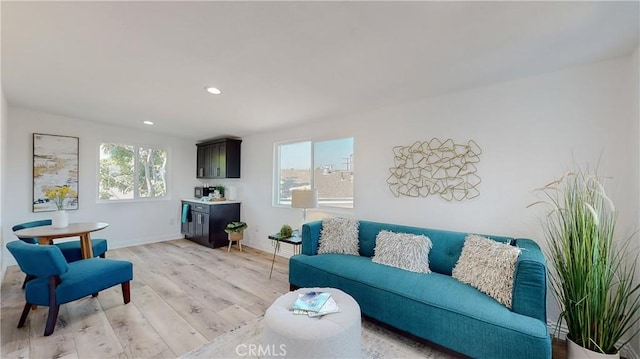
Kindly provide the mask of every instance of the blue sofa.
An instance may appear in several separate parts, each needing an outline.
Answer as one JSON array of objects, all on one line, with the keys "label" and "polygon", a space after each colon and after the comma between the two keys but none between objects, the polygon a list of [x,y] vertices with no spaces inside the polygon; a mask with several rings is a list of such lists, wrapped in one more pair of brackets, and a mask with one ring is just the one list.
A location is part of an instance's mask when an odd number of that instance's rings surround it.
[{"label": "blue sofa", "polygon": [[[302,229],[302,254],[291,257],[289,267],[289,281],[292,288],[307,287],[332,287],[341,289],[352,296],[359,304],[364,315],[467,356],[475,358],[551,358],[551,341],[546,324],[546,270],[545,261],[539,246],[530,239],[515,239],[515,244],[522,249],[516,265],[511,310],[476,289],[453,278],[452,271],[460,255],[467,233],[439,230],[365,221],[359,221],[359,256],[340,254],[317,254],[322,222],[316,221],[304,225]],[[377,234],[381,229],[401,233],[425,234],[433,243],[429,256],[431,274],[416,273],[372,262]],[[512,242],[512,238],[493,236],[486,236],[501,242]]]}]

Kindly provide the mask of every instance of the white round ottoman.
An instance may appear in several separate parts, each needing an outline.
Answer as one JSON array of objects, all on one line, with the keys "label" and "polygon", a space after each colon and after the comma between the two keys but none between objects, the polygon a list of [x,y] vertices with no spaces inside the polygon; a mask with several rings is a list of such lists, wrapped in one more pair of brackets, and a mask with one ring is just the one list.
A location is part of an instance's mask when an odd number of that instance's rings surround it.
[{"label": "white round ottoman", "polygon": [[[280,357],[293,358],[361,358],[362,354],[361,339],[361,317],[359,305],[352,297],[338,289],[332,288],[302,288],[279,297],[268,309],[264,316],[263,344],[270,349],[267,354]],[[310,291],[330,292],[342,312],[329,314],[316,318],[311,318],[306,315],[295,315],[289,309],[298,297],[298,293],[303,294]]]}]

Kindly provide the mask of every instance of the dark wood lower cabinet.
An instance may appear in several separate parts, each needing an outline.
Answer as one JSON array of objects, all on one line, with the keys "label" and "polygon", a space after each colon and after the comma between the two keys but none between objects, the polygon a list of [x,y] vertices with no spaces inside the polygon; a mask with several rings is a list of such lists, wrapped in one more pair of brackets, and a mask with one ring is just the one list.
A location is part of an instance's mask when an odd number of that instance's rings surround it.
[{"label": "dark wood lower cabinet", "polygon": [[189,218],[181,223],[181,232],[186,238],[203,245],[214,248],[228,245],[228,241],[227,234],[224,230],[228,222],[240,221],[240,203],[221,203],[211,204],[182,201],[182,205],[187,204],[190,206],[190,214]]}]

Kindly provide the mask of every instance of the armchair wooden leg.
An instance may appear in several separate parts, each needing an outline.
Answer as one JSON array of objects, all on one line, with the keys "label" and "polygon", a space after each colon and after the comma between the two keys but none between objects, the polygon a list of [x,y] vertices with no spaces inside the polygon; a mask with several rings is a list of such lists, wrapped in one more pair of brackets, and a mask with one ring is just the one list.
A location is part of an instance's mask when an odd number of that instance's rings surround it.
[{"label": "armchair wooden leg", "polygon": [[123,294],[124,305],[130,302],[130,283],[129,281],[121,283],[121,286]]},{"label": "armchair wooden leg", "polygon": [[52,334],[55,328],[55,325],[57,321],[57,317],[59,312],[59,305],[55,305],[49,307],[48,317],[47,318],[44,336],[48,336]]},{"label": "armchair wooden leg", "polygon": [[101,258],[106,258],[106,254],[104,253],[99,256]]},{"label": "armchair wooden leg", "polygon": [[98,296],[99,293],[95,293],[91,295],[93,296],[91,297],[95,297],[94,298]]},{"label": "armchair wooden leg", "polygon": [[35,278],[34,276],[30,275],[27,274],[23,283],[22,288],[23,289],[25,288],[26,284],[26,283]]},{"label": "armchair wooden leg", "polygon": [[24,308],[20,318],[19,321],[17,328],[21,328],[23,327],[27,317],[31,308],[32,304],[27,302]]},{"label": "armchair wooden leg", "polygon": [[60,277],[56,275],[57,276],[49,276],[49,309],[45,329],[44,336],[48,336],[52,334],[55,328],[56,323],[59,310],[59,304],[57,304],[56,293],[56,288],[60,282]]}]

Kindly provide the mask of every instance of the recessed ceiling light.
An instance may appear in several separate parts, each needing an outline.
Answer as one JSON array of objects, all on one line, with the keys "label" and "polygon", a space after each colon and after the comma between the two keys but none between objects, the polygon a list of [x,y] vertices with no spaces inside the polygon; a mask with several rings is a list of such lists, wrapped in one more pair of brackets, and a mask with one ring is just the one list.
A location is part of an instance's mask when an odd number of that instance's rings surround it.
[{"label": "recessed ceiling light", "polygon": [[142,122],[146,125],[151,125],[155,124],[151,121],[150,121],[146,120],[148,121],[144,121]]},{"label": "recessed ceiling light", "polygon": [[214,87],[208,87],[207,86],[206,91],[212,94],[218,95],[222,93],[221,92],[218,88]]}]

